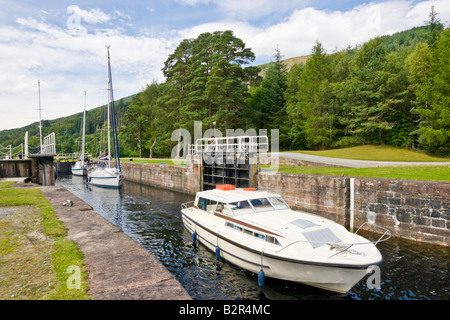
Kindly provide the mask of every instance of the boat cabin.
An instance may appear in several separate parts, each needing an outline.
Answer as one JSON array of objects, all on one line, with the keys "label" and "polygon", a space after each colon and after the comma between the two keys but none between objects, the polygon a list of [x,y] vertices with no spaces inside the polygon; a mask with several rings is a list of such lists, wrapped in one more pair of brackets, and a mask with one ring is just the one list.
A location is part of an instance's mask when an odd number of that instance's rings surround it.
[{"label": "boat cabin", "polygon": [[217,213],[223,214],[231,217],[255,213],[268,211],[289,210],[289,207],[281,197],[277,195],[263,191],[257,191],[252,188],[237,189],[233,186],[227,185],[224,186],[231,186],[228,188],[223,188],[224,185],[219,185],[216,189],[197,193],[196,198],[194,203],[195,207],[208,212],[212,214]]}]

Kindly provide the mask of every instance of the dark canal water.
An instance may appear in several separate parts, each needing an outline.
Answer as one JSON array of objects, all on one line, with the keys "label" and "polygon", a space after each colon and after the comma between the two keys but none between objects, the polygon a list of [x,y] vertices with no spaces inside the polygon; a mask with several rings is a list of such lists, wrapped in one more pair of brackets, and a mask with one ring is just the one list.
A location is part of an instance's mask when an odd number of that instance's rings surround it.
[{"label": "dark canal water", "polygon": [[[278,300],[318,299],[325,300],[368,300],[372,299],[393,300],[450,300],[450,249],[396,239],[391,239],[378,245],[384,259],[380,269],[381,290],[368,289],[366,276],[351,291],[344,295],[330,293],[291,282],[268,279],[262,289],[258,287],[256,275],[234,266],[222,260],[218,266],[214,253],[208,251],[203,246],[193,247],[190,234],[182,227],[180,208],[181,203],[193,200],[193,196],[125,181],[122,190],[104,189],[85,185],[82,178],[69,176],[59,176],[56,184],[66,188],[92,206],[97,212],[120,228],[128,235],[156,256],[187,290],[194,300],[238,300],[242,299],[259,300],[263,299]],[[376,239],[376,235],[365,234],[367,238]]]}]

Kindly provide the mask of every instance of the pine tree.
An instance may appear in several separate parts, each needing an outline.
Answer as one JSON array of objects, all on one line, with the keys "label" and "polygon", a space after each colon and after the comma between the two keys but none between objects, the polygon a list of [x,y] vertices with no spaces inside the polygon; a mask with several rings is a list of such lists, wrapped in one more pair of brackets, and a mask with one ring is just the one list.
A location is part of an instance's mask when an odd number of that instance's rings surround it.
[{"label": "pine tree", "polygon": [[305,138],[302,132],[301,124],[304,119],[298,107],[297,106],[300,101],[298,92],[301,90],[300,83],[301,76],[304,69],[304,65],[300,63],[292,66],[287,76],[286,83],[285,97],[286,101],[286,112],[288,117],[288,121],[289,129],[288,135],[291,142],[291,147],[297,149],[306,149],[306,143]]},{"label": "pine tree", "polygon": [[[298,85],[301,89],[298,93],[298,101],[296,107],[290,107],[290,118],[292,122],[292,130],[296,130],[296,135],[295,140],[304,139],[299,136],[303,135],[306,142],[306,147],[316,149],[322,149],[331,146],[335,131],[336,117],[333,109],[331,83],[331,68],[330,59],[325,50],[320,42],[316,42],[312,52],[312,56],[307,62],[301,74]],[[291,130],[291,136],[293,135]]]},{"label": "pine tree", "polygon": [[247,105],[251,112],[252,121],[257,129],[267,129],[269,136],[272,129],[279,130],[279,146],[282,148],[290,147],[288,123],[288,119],[286,109],[286,104],[285,91],[287,87],[286,83],[288,74],[280,52],[277,48],[273,56],[275,61],[270,64],[265,73],[265,75],[259,86],[255,87],[250,90],[251,96],[247,101]]},{"label": "pine tree", "polygon": [[217,31],[213,33],[206,32],[200,35],[195,39],[189,39],[182,41],[173,54],[166,60],[163,71],[167,81],[161,86],[161,95],[158,101],[158,107],[155,113],[159,141],[155,149],[158,154],[169,154],[175,142],[171,142],[171,133],[176,129],[188,129],[193,137],[194,121],[202,121],[203,128],[212,128],[215,121],[217,129],[223,132],[227,129],[234,129],[242,127],[242,114],[248,94],[246,83],[251,80],[255,79],[255,68],[251,68],[247,72],[241,65],[251,62],[255,58],[253,52],[247,48],[242,40],[234,36],[233,31]]}]

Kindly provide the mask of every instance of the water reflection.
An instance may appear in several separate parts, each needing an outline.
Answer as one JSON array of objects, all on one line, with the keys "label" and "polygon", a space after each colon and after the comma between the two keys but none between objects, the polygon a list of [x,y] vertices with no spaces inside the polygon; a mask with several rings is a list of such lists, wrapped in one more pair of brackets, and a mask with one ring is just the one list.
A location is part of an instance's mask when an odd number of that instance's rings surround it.
[{"label": "water reflection", "polygon": [[[448,300],[450,296],[450,283],[448,275],[450,263],[450,249],[396,239],[392,239],[378,245],[384,259],[381,269],[381,290],[369,289],[366,284],[366,278],[361,281],[346,295],[330,293],[299,284],[268,278],[262,291],[258,286],[256,275],[234,266],[222,260],[218,263],[213,253],[205,249],[202,245],[194,247],[190,235],[184,228],[181,221],[180,204],[192,200],[192,196],[125,181],[122,190],[113,190],[86,186],[81,178],[69,176],[58,177],[57,185],[62,185],[92,206],[94,210],[119,227],[128,235],[147,249],[176,277],[194,299],[204,300],[243,299],[268,299],[272,300],[315,299],[341,300],[350,299],[381,299],[385,300],[414,299]],[[371,237],[370,233],[363,236]]]}]

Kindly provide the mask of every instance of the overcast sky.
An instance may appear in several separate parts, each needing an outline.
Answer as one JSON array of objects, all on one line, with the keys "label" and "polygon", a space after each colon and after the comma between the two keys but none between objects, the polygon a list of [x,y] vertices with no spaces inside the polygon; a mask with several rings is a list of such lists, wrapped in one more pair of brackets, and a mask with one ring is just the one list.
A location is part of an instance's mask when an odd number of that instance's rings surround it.
[{"label": "overcast sky", "polygon": [[366,2],[349,0],[326,1],[322,0],[154,0],[65,1],[46,0],[34,1],[0,0],[0,130],[22,127],[39,120],[38,79],[41,83],[42,118],[50,120],[83,111],[85,89],[87,93],[87,110],[106,104],[106,44],[110,46],[115,99],[125,97],[138,92],[153,80],[165,82],[161,71],[164,62],[184,38],[196,38],[200,33],[228,30],[233,30],[235,35],[243,40],[256,56],[255,64],[270,62],[277,46],[284,58],[309,55],[316,40],[320,41],[329,53],[363,43],[377,36],[388,35],[426,23],[432,4],[439,15],[440,20],[448,27],[450,19],[450,1],[392,0]]}]

